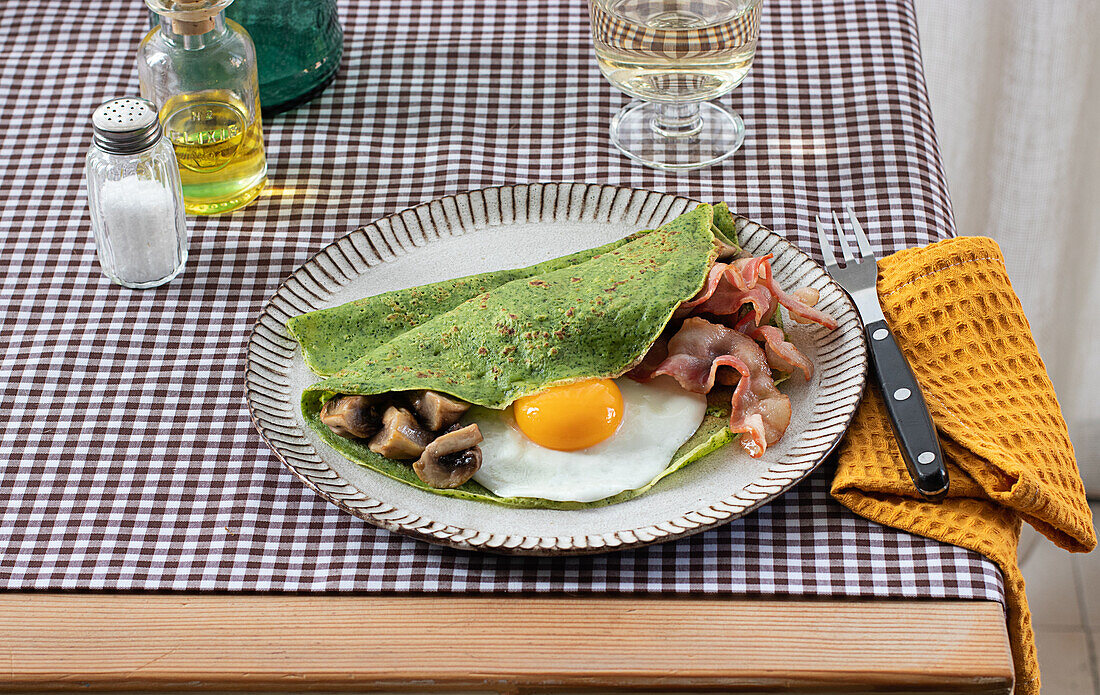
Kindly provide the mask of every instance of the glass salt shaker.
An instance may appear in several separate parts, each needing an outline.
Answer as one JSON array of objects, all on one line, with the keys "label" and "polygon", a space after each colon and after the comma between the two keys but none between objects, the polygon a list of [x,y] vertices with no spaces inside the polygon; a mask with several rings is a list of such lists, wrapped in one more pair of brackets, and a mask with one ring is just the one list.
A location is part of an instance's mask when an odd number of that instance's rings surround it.
[{"label": "glass salt shaker", "polygon": [[187,254],[187,234],[181,183],[173,147],[163,136],[157,109],[151,102],[140,98],[119,98],[104,103],[92,114],[93,145],[87,154],[85,172],[92,227],[100,264],[105,275],[118,284],[131,288],[151,288],[169,282],[183,270]]}]

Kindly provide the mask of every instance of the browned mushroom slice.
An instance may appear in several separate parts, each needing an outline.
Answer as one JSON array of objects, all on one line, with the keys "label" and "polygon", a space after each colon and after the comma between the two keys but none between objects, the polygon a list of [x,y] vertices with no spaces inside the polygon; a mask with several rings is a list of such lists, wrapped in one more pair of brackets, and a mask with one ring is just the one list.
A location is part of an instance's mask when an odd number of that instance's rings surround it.
[{"label": "browned mushroom slice", "polygon": [[403,408],[389,406],[382,417],[382,429],[368,442],[370,450],[388,458],[398,460],[409,460],[418,458],[431,440],[431,434],[422,429],[411,412]]},{"label": "browned mushroom slice", "polygon": [[479,470],[482,460],[482,453],[478,445],[483,439],[477,424],[471,424],[461,428],[453,429],[428,444],[423,453],[413,466],[414,471],[422,481],[436,488],[455,488],[469,480]]},{"label": "browned mushroom slice", "polygon": [[447,396],[438,392],[429,390],[411,392],[409,396],[414,409],[425,427],[434,432],[442,430],[457,422],[462,415],[470,408],[470,404]]},{"label": "browned mushroom slice", "polygon": [[717,248],[718,255],[716,260],[723,261],[736,258],[740,256],[742,251],[736,244],[728,243],[719,238],[717,233],[714,243]]},{"label": "browned mushroom slice", "polygon": [[367,438],[375,434],[381,428],[381,418],[379,410],[374,403],[372,398],[359,395],[338,395],[325,402],[321,410],[320,419],[336,435],[347,438]]}]

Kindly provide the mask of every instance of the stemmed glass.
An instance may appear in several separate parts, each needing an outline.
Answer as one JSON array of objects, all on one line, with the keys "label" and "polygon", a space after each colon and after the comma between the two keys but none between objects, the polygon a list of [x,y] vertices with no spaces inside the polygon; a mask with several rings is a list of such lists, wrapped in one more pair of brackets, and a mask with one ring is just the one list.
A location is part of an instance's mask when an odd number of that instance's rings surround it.
[{"label": "stemmed glass", "polygon": [[755,55],[759,30],[760,0],[588,0],[597,61],[603,74],[616,88],[642,101],[633,101],[618,112],[611,122],[611,140],[626,156],[654,168],[679,170],[699,168],[717,163],[733,154],[743,143],[746,128],[740,116],[726,106],[710,101],[725,95],[741,83],[749,71]]}]

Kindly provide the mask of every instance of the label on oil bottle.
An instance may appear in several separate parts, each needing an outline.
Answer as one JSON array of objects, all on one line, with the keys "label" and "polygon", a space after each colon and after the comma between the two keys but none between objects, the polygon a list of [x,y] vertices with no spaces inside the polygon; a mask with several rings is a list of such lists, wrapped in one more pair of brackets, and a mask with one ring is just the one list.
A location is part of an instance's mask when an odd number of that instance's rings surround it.
[{"label": "label on oil bottle", "polygon": [[162,120],[165,135],[173,145],[179,165],[192,171],[206,173],[218,171],[232,162],[242,143],[247,126],[247,119],[244,113],[233,104],[221,100],[199,99],[179,99],[179,103],[166,105],[162,112],[166,114]]}]

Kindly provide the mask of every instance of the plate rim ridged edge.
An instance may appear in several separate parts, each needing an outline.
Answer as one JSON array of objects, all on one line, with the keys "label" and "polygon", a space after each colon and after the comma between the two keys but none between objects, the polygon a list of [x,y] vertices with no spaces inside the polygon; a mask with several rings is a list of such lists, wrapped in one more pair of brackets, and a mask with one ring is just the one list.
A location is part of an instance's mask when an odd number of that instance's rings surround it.
[{"label": "plate rim ridged edge", "polygon": [[[289,380],[289,367],[299,346],[284,330],[288,318],[320,307],[334,292],[325,288],[320,278],[342,287],[367,269],[400,258],[422,246],[463,233],[474,226],[474,210],[487,211],[486,197],[496,197],[497,211],[481,228],[530,221],[530,214],[552,215],[551,220],[600,219],[601,210],[623,205],[636,216],[627,222],[641,230],[677,216],[698,202],[678,195],[610,185],[574,182],[547,182],[496,186],[438,198],[373,221],[331,242],[296,269],[268,299],[254,324],[247,343],[244,396],[252,422],[275,456],[309,488],[347,513],[389,531],[457,549],[520,555],[579,555],[614,551],[666,541],[701,532],[745,515],[805,478],[835,449],[854,416],[866,384],[868,360],[861,322],[849,297],[818,263],[785,239],[753,221],[736,215],[739,241],[756,256],[771,252],[784,263],[774,271],[795,285],[816,287],[822,294],[818,307],[836,317],[840,326],[831,334],[818,333],[818,349],[825,348],[827,356],[814,365],[837,379],[834,404],[820,423],[812,418],[806,430],[816,437],[796,452],[788,452],[755,481],[719,501],[658,523],[595,535],[542,536],[494,534],[435,521],[374,498],[338,475],[317,453],[296,420],[298,401]],[[503,219],[507,208],[513,219]]]}]

